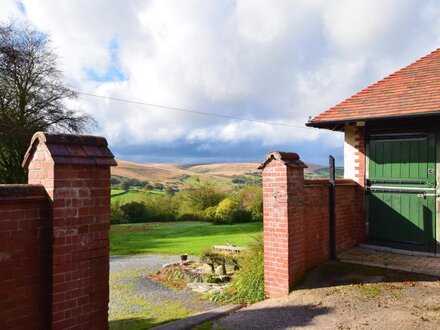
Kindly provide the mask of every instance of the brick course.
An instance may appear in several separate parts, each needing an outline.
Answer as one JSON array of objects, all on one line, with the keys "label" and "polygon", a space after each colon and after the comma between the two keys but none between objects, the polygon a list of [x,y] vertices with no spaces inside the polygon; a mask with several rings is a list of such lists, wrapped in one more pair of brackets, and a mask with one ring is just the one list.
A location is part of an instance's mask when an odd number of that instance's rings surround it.
[{"label": "brick course", "polygon": [[47,196],[43,187],[26,185],[0,185],[0,328],[5,329],[45,329],[49,328],[50,304],[49,294],[50,286],[50,235],[49,206]]}]

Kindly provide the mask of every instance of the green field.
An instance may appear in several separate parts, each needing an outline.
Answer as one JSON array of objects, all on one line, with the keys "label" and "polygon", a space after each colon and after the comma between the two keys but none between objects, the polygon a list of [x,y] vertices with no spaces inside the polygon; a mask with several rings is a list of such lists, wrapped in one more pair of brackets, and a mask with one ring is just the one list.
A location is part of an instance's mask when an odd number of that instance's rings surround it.
[{"label": "green field", "polygon": [[136,189],[131,189],[127,191],[122,190],[118,189],[111,189],[111,200],[112,202],[116,202],[116,201],[122,204],[129,203],[127,202],[138,201],[136,202],[142,201],[143,197],[144,196],[148,194],[152,195],[163,194],[163,192],[161,191],[149,190],[151,191],[144,191]]},{"label": "green field", "polygon": [[238,246],[246,246],[254,235],[262,231],[262,222],[255,222],[242,224],[226,225],[214,225],[210,223],[200,222],[167,222],[165,223],[123,224],[111,226],[110,235],[110,255],[117,255],[144,254],[180,254],[201,255],[203,251],[210,248],[214,245],[224,245],[226,240]]}]

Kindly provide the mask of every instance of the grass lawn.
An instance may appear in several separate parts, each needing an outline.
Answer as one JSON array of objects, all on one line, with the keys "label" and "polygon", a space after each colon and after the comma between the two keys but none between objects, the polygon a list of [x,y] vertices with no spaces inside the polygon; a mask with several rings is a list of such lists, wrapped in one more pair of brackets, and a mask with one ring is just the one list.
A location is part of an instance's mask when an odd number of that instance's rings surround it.
[{"label": "grass lawn", "polygon": [[152,190],[147,192],[138,190],[136,189],[131,189],[128,191],[121,190],[117,189],[112,189],[111,192],[111,201],[114,202],[118,201],[119,203],[123,204],[134,201],[142,201],[143,197],[147,194],[153,195],[164,194],[162,191],[158,191]]},{"label": "grass lawn", "polygon": [[201,255],[203,251],[210,248],[214,245],[224,245],[226,240],[238,246],[246,246],[255,234],[262,232],[262,222],[255,222],[242,224],[226,225],[214,225],[210,223],[200,222],[168,222],[166,223],[124,224],[111,226],[110,235],[110,255],[117,255],[144,254],[181,254],[186,253],[192,255]]}]

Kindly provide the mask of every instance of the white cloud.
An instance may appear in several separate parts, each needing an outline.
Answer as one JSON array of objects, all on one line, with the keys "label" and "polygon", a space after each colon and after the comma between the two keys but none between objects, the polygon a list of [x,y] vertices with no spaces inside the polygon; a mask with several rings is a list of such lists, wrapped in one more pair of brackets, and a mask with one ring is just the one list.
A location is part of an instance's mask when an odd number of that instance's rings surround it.
[{"label": "white cloud", "polygon": [[[279,0],[193,1],[149,0],[114,1],[102,0],[23,0],[26,18],[38,28],[50,34],[68,83],[78,90],[109,96],[241,117],[303,125],[309,115],[315,115],[386,75],[436,48],[440,39],[440,4],[436,1],[402,0],[337,0]],[[288,129],[248,122],[234,121],[82,96],[78,106],[94,115],[101,126],[96,133],[106,135],[111,143],[119,147],[126,145],[171,144],[175,141],[185,141],[190,144],[200,144],[202,149],[216,143],[237,143],[249,141],[266,146],[293,144],[301,146],[311,141],[323,141],[323,145],[341,145],[341,136],[320,130]],[[14,0],[1,0],[0,18],[22,15]],[[125,75],[122,81],[93,81],[87,73],[91,70],[97,77],[103,77],[113,69]],[[110,48],[112,43],[118,46],[113,60]]]}]

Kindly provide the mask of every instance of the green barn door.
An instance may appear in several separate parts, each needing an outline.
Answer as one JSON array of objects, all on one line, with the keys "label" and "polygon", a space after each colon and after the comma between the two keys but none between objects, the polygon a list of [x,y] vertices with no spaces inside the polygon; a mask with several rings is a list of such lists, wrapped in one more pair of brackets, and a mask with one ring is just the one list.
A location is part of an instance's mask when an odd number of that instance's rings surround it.
[{"label": "green barn door", "polygon": [[435,138],[435,133],[409,133],[407,134],[384,134],[370,135],[368,149],[369,165],[367,183],[367,192],[368,236],[370,242],[391,247],[410,250],[430,252],[435,252],[435,205],[436,201]]}]

